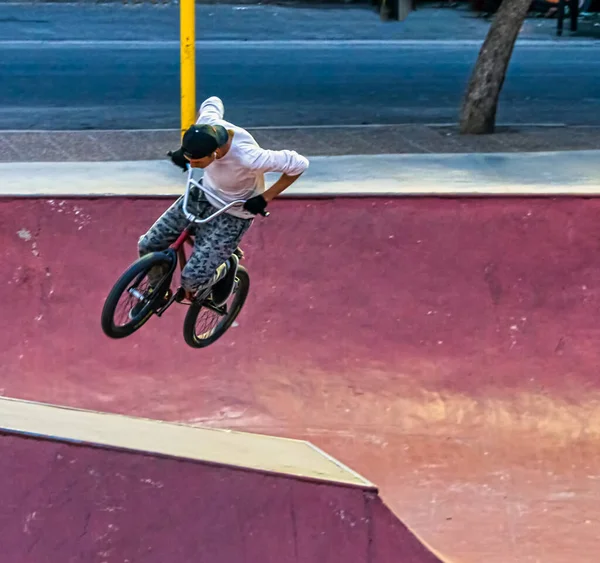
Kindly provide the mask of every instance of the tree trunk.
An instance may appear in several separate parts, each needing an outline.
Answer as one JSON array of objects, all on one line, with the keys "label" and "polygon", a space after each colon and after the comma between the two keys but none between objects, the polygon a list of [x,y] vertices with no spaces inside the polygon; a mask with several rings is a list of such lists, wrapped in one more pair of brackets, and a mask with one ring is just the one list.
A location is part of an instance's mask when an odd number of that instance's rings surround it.
[{"label": "tree trunk", "polygon": [[503,0],[497,12],[481,49],[466,91],[460,117],[460,132],[464,134],[485,134],[494,132],[498,100],[504,81],[516,39],[524,21],[532,0]]}]

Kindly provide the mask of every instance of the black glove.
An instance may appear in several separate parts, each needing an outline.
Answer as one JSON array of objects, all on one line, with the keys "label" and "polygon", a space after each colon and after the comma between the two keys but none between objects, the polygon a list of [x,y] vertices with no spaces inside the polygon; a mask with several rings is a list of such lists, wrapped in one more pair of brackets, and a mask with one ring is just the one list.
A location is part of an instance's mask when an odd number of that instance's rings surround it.
[{"label": "black glove", "polygon": [[247,211],[255,215],[260,214],[265,216],[265,210],[267,206],[267,202],[262,195],[257,195],[247,200],[244,205],[243,208]]},{"label": "black glove", "polygon": [[167,154],[170,158],[173,164],[181,168],[185,173],[187,170],[187,165],[190,162],[184,157],[183,153],[183,149],[182,147],[177,150],[173,152],[169,151]]}]

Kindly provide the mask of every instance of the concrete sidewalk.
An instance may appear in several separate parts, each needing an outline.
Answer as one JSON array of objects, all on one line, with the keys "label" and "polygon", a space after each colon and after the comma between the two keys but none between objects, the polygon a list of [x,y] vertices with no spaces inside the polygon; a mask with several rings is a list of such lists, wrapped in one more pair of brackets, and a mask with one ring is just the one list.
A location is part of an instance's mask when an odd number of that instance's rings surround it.
[{"label": "concrete sidewalk", "polygon": [[[297,183],[284,193],[282,197],[379,196],[454,196],[476,196],[497,195],[520,196],[596,195],[600,193],[600,151],[571,151],[561,152],[469,154],[393,155],[357,155],[313,157],[309,169]],[[29,196],[48,197],[91,196],[129,196],[144,197],[175,196],[183,193],[186,176],[166,160],[155,161],[122,161],[100,162],[6,163],[0,165],[0,196],[9,197]],[[267,174],[267,183],[273,182],[277,175]]]},{"label": "concrete sidewalk", "polygon": [[[483,136],[459,136],[455,127],[432,127],[412,125],[395,126],[271,128],[249,129],[262,147],[274,149],[291,148],[311,158],[311,166],[303,178],[283,195],[303,197],[347,195],[487,195],[498,194],[521,195],[595,195],[600,189],[600,127],[550,127],[500,128],[496,134]],[[179,146],[179,130],[140,130],[136,131],[72,131],[0,132],[0,196],[41,196],[56,197],[81,195],[170,196],[182,193],[186,177],[167,160],[166,152]]]},{"label": "concrete sidewalk", "polygon": [[[290,148],[310,157],[323,156],[395,154],[432,154],[501,153],[600,150],[600,127],[528,126],[498,127],[496,134],[480,136],[459,135],[456,126],[396,125],[375,126],[318,127],[283,127],[247,128],[262,147],[276,150]],[[0,162],[54,162],[163,160],[168,150],[178,148],[180,140],[179,130],[166,130],[0,131]]]}]

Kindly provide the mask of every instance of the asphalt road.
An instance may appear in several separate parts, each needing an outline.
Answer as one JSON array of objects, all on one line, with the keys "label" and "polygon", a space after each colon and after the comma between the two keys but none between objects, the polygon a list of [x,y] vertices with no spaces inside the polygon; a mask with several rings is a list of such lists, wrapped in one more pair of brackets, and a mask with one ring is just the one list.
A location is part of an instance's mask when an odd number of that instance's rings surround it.
[{"label": "asphalt road", "polygon": [[[291,43],[253,44],[235,42],[202,44],[197,47],[198,100],[215,93],[225,100],[228,118],[250,126],[386,123],[426,123],[455,121],[464,89],[478,52],[476,44],[361,44]],[[177,128],[179,121],[179,50],[174,42],[126,43],[122,42],[64,44],[6,43],[0,47],[0,129]],[[538,44],[517,46],[503,91],[498,117],[500,122],[558,122],[570,124],[600,124],[600,59],[594,55],[596,49],[584,46],[546,46]]]},{"label": "asphalt road", "polygon": [[[198,74],[198,99],[216,93],[224,98],[230,118],[250,126],[383,123],[419,123],[455,121],[465,86],[489,24],[466,10],[442,10],[425,7],[413,12],[404,22],[382,22],[369,6],[327,7],[242,6],[198,4],[196,14]],[[178,5],[68,4],[3,4],[0,0],[0,129],[175,128],[179,126],[179,94]],[[563,122],[569,124],[600,124],[600,61],[595,40],[555,40],[550,20],[530,19],[525,22],[503,91],[498,117],[501,122]]]},{"label": "asphalt road", "polygon": [[[483,19],[470,17],[468,12],[457,10],[438,10],[422,7],[403,22],[382,22],[377,12],[370,4],[320,5],[313,2],[305,5],[284,6],[275,4],[247,4],[243,5],[207,4],[196,2],[196,30],[198,39],[209,40],[372,39],[484,39],[489,25]],[[174,1],[170,4],[133,3],[125,4],[120,1],[108,3],[39,3],[5,4],[0,0],[0,39],[5,40],[179,40],[179,6]],[[535,25],[528,26],[524,31],[526,37],[548,37],[547,31],[539,27],[540,20],[535,20]]]}]

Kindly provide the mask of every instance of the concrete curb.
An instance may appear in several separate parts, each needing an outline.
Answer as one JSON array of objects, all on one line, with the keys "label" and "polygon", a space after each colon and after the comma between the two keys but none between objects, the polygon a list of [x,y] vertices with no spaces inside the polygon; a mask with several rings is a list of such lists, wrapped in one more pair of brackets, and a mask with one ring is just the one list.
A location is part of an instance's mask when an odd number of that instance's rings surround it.
[{"label": "concrete curb", "polygon": [[[281,197],[442,196],[595,196],[600,194],[600,151],[570,151],[562,152],[454,154],[404,154],[312,157],[310,167],[301,179]],[[0,197],[168,197],[180,195],[184,188],[184,175],[166,160],[154,161],[141,161],[21,163],[0,163]],[[272,182],[278,175],[267,173],[267,183]]]}]

